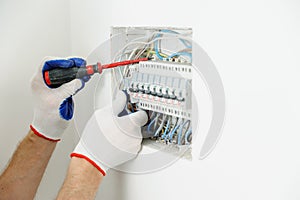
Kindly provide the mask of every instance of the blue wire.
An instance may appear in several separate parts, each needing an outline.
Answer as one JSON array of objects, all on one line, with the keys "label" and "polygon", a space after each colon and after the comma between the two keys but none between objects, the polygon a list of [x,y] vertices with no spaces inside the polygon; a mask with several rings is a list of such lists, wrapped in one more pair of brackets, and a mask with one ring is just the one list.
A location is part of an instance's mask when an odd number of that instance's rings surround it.
[{"label": "blue wire", "polygon": [[182,125],[180,128],[180,132],[179,132],[177,140],[177,144],[180,144],[181,140],[181,136],[182,134],[183,128],[189,121],[190,120],[186,120]]},{"label": "blue wire", "polygon": [[[165,59],[160,55],[158,48],[158,41],[155,41],[154,46],[155,52],[157,57],[161,60]],[[178,55],[184,55],[184,54],[190,57],[191,58],[192,58],[191,54],[186,52],[179,52],[177,53],[176,53],[168,57],[169,58],[171,58]],[[192,46],[187,44],[186,40],[185,40],[181,38],[178,39],[183,43],[186,48],[192,48]],[[170,30],[161,30],[161,32],[169,33],[178,34],[178,32]],[[157,34],[156,38],[160,37],[163,34]]]},{"label": "blue wire", "polygon": [[185,137],[185,144],[188,144],[189,143],[188,140],[189,135],[192,133],[192,129],[190,129],[186,132]]},{"label": "blue wire", "polygon": [[164,139],[169,128],[170,124],[170,119],[168,119],[167,125],[165,130],[162,136],[162,139]]},{"label": "blue wire", "polygon": [[165,141],[167,141],[168,137],[169,139],[172,132],[175,128],[179,121],[179,119],[177,119],[176,124],[175,122],[174,126],[172,130],[171,127],[169,132],[165,137]]},{"label": "blue wire", "polygon": [[172,131],[169,137],[170,140],[172,141],[174,135],[176,130],[179,128],[180,124],[178,124]]},{"label": "blue wire", "polygon": [[155,118],[153,118],[151,122],[149,124],[147,128],[147,132],[150,132],[150,129],[152,125],[160,115],[159,113]]},{"label": "blue wire", "polygon": [[155,121],[155,117],[149,124],[147,128],[147,132],[150,132],[150,128]]},{"label": "blue wire", "polygon": [[[173,136],[176,130],[179,128],[180,124],[179,124],[171,131],[172,132],[168,134],[170,141],[171,140],[173,139]],[[169,136],[169,135],[170,135],[171,136]]]},{"label": "blue wire", "polygon": [[[158,41],[155,41],[154,47],[156,55],[160,60],[163,60],[163,58],[160,54],[158,48]],[[155,37],[157,38],[161,36],[161,34],[159,34]]]}]

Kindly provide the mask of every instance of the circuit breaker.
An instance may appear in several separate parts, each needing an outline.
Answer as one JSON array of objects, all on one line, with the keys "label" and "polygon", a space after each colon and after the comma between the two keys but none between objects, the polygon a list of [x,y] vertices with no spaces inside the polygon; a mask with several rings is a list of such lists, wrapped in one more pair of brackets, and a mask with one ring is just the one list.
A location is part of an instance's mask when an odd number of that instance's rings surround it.
[{"label": "circuit breaker", "polygon": [[143,109],[148,113],[150,121],[142,128],[143,137],[145,138],[145,142],[149,144],[177,147],[189,146],[192,142],[192,81],[193,68],[192,65],[192,44],[191,40],[192,34],[192,30],[188,28],[154,27],[113,27],[111,33],[111,38],[112,50],[111,55],[114,61],[128,60],[146,57],[149,61],[144,61],[134,65],[130,65],[117,69],[113,70],[113,83],[115,87],[126,91],[130,97],[127,109],[128,112],[135,112],[136,110]]}]

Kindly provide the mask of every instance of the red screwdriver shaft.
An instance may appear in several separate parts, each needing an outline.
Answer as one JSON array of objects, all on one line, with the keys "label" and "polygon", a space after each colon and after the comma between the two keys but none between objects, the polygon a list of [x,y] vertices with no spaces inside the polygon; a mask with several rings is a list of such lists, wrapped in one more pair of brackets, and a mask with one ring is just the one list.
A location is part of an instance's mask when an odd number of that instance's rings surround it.
[{"label": "red screwdriver shaft", "polygon": [[139,59],[133,60],[129,60],[118,62],[113,63],[104,65],[103,64],[102,69],[116,68],[115,67],[127,65],[141,62],[142,61],[146,61],[149,59],[147,58],[141,58]]}]

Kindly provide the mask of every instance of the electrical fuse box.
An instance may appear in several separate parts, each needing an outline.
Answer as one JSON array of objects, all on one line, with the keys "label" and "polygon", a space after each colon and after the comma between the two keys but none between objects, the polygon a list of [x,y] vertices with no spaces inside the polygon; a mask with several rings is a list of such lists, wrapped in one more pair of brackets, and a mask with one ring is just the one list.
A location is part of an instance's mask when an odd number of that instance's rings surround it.
[{"label": "electrical fuse box", "polygon": [[172,147],[170,152],[176,152],[176,148],[187,147],[192,143],[192,101],[192,76],[193,72],[192,61],[192,41],[191,43],[192,30],[188,28],[154,27],[113,27],[111,35],[111,45],[112,43],[111,57],[116,61],[135,59],[145,57],[149,58],[149,61],[144,61],[137,64],[123,67],[118,69],[114,69],[114,87],[121,89],[126,90],[130,97],[127,108],[128,112],[134,112],[140,109],[147,111],[150,119],[148,123],[142,129],[145,144],[151,144],[154,148],[162,145]]}]

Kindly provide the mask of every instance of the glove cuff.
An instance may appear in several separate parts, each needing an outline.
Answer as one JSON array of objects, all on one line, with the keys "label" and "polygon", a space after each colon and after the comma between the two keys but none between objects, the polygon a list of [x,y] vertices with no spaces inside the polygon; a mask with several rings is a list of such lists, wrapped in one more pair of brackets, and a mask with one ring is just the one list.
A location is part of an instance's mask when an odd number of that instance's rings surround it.
[{"label": "glove cuff", "polygon": [[67,121],[57,116],[56,115],[56,111],[53,115],[53,113],[48,113],[46,112],[44,113],[40,110],[35,109],[34,117],[32,122],[31,125],[33,128],[32,131],[34,131],[33,129],[36,129],[34,130],[40,134],[35,134],[42,137],[51,141],[59,141],[61,138],[64,132],[68,126],[69,125],[69,121]]},{"label": "glove cuff", "polygon": [[105,176],[107,171],[109,168],[104,165],[97,160],[89,151],[82,142],[81,140],[80,140],[73,152],[70,155],[70,157],[75,157],[82,158],[89,162],[91,164],[104,176]]},{"label": "glove cuff", "polygon": [[35,128],[34,129],[33,125],[30,125],[30,128],[34,134],[42,138],[52,142],[57,142],[61,140],[62,139],[53,139],[48,137],[41,133]]},{"label": "glove cuff", "polygon": [[71,159],[73,157],[75,157],[85,159],[87,161],[91,164],[104,176],[106,175],[106,169],[105,171],[103,166],[100,167],[100,163],[98,163],[98,164],[86,156],[82,154],[76,153],[75,154],[74,152],[70,154]]}]

